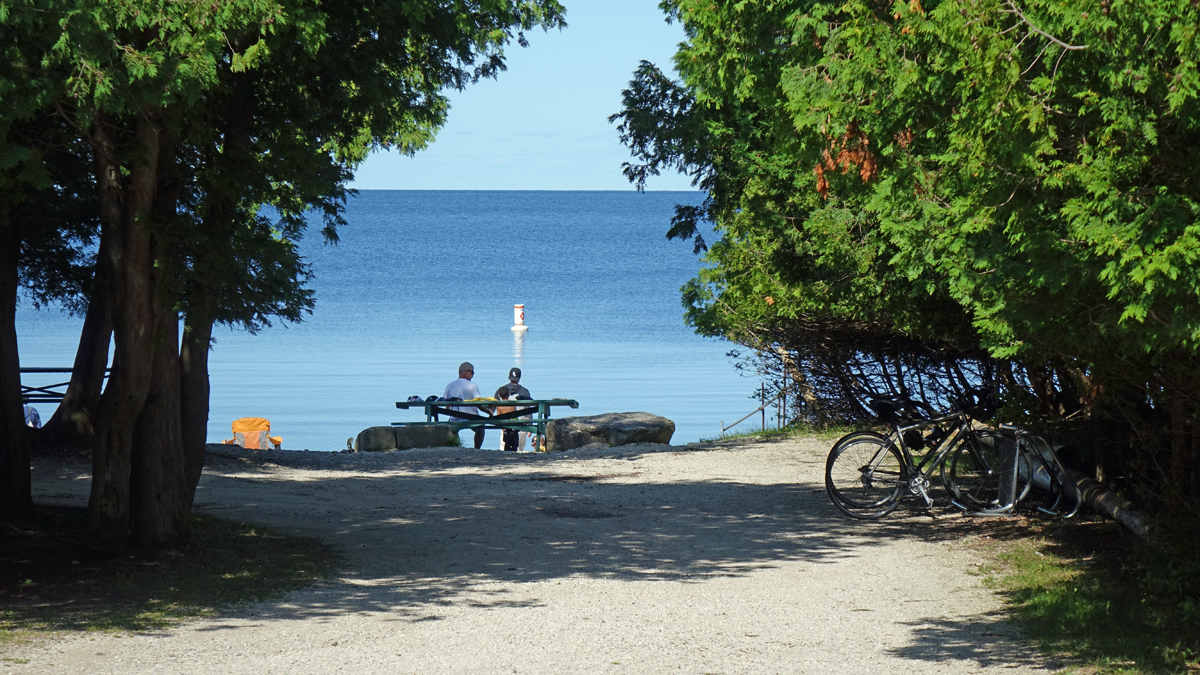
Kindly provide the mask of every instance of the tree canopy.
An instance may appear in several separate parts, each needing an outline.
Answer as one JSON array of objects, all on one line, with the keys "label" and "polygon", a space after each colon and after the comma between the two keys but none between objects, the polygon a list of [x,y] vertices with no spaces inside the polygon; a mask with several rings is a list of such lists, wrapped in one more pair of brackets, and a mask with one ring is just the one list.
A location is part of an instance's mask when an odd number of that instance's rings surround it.
[{"label": "tree canopy", "polygon": [[[1189,430],[1200,414],[1197,349],[1200,332],[1200,219],[1197,7],[1184,1],[1048,0],[789,1],[706,2],[671,0],[661,5],[689,36],[675,57],[678,82],[649,63],[638,69],[616,120],[636,159],[625,171],[634,182],[663,169],[684,169],[709,196],[704,209],[678,211],[670,235],[699,239],[704,221],[719,228],[707,256],[714,264],[684,289],[688,320],[702,332],[723,335],[773,356],[780,349],[801,365],[798,379],[845,376],[862,365],[903,389],[939,363],[951,382],[994,374],[1008,385],[1010,399],[1048,418],[1099,414],[1138,421],[1117,444],[1135,443],[1162,468],[1156,482],[1194,500],[1200,489],[1200,466]],[[962,365],[976,368],[961,378],[953,372]]]}]

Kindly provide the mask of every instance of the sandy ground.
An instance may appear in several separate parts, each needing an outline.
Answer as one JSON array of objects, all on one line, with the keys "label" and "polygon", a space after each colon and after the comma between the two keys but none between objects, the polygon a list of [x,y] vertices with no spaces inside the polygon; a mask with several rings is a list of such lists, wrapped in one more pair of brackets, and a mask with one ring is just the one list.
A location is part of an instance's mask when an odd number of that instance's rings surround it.
[{"label": "sandy ground", "polygon": [[[372,455],[278,452],[211,455],[196,499],[198,511],[321,538],[347,552],[344,574],[279,602],[255,604],[225,617],[155,633],[74,637],[30,648],[4,663],[0,673],[358,673],[1028,673],[1052,669],[1004,619],[1000,602],[972,573],[982,561],[959,541],[964,527],[957,515],[935,519],[904,510],[877,524],[849,521],[829,504],[821,486],[827,441],[793,440],[676,447],[646,445],[548,455],[441,449]],[[36,468],[35,489],[41,503],[86,503],[86,468],[45,462]]]}]

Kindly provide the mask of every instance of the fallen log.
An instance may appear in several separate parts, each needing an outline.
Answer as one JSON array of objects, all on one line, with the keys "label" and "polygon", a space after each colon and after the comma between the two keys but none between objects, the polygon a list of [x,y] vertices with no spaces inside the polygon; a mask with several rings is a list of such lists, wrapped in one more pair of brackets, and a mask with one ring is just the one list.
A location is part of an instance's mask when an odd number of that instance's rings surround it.
[{"label": "fallen log", "polygon": [[1110,517],[1136,536],[1143,540],[1147,539],[1147,527],[1144,515],[1127,499],[1091,478],[1077,471],[1068,469],[1067,476],[1077,491],[1083,503],[1096,512]]}]

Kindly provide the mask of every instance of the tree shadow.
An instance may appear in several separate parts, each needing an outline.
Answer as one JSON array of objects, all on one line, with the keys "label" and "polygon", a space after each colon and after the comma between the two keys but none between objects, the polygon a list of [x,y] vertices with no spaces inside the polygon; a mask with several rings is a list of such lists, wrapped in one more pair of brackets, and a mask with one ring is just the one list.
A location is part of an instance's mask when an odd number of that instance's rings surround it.
[{"label": "tree shadow", "polygon": [[[642,452],[608,457],[629,461],[630,470],[593,469],[567,458],[528,456],[501,465],[486,455],[481,459],[455,457],[408,462],[401,472],[358,468],[355,474],[273,485],[270,492],[306,500],[317,521],[296,528],[294,511],[249,500],[233,505],[224,497],[210,502],[206,494],[217,494],[220,481],[275,481],[272,472],[244,464],[210,468],[211,482],[197,493],[197,510],[253,515],[268,525],[321,534],[352,552],[380,548],[392,554],[362,556],[345,576],[350,583],[395,585],[397,597],[411,603],[435,602],[456,592],[456,585],[488,580],[535,581],[577,574],[634,581],[696,581],[718,576],[738,576],[787,561],[826,564],[857,556],[857,547],[882,545],[909,533],[936,539],[956,539],[961,533],[923,525],[925,510],[906,506],[882,521],[855,521],[844,518],[829,502],[821,485],[808,476],[796,482],[763,484],[714,479],[667,482],[644,481],[635,465]],[[356,495],[356,503],[346,504],[344,495]]]},{"label": "tree shadow", "polygon": [[[415,622],[442,621],[448,607],[515,608],[543,606],[526,584],[582,577],[627,582],[672,582],[697,585],[711,579],[738,577],[787,564],[830,565],[852,561],[872,547],[888,546],[901,536],[943,541],[959,540],[972,524],[942,511],[929,512],[908,500],[895,514],[877,522],[845,519],[829,502],[822,485],[823,455],[793,457],[795,482],[754,482],[721,478],[652,480],[640,464],[644,451],[614,452],[580,461],[570,457],[450,451],[388,459],[264,453],[253,456],[211,456],[196,499],[196,512],[320,539],[345,551],[347,563],[339,576],[279,603],[254,605],[252,618],[325,622],[350,613],[377,613],[384,621]],[[930,619],[916,628],[917,642],[895,650],[896,656],[917,661],[962,660],[1011,663],[1027,658],[1015,640],[991,639],[991,633],[1001,634],[1002,619],[990,615],[952,620]],[[311,479],[281,476],[276,465],[312,470]]]},{"label": "tree shadow", "polygon": [[982,668],[999,667],[1046,667],[1052,670],[1060,669],[1061,664],[1046,663],[1036,650],[1019,648],[1022,637],[999,612],[972,616],[964,619],[950,619],[943,617],[929,617],[916,621],[900,622],[911,628],[912,641],[904,646],[888,648],[887,652],[904,660],[938,663],[971,661]]}]

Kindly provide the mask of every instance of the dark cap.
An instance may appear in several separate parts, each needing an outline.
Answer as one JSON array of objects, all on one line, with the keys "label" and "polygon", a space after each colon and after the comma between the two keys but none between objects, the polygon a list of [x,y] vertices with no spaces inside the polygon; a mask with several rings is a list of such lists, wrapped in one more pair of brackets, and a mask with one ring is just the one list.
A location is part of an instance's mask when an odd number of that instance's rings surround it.
[{"label": "dark cap", "polygon": [[509,372],[508,376],[511,381],[515,382],[520,380],[521,374],[521,369],[514,367]]}]

